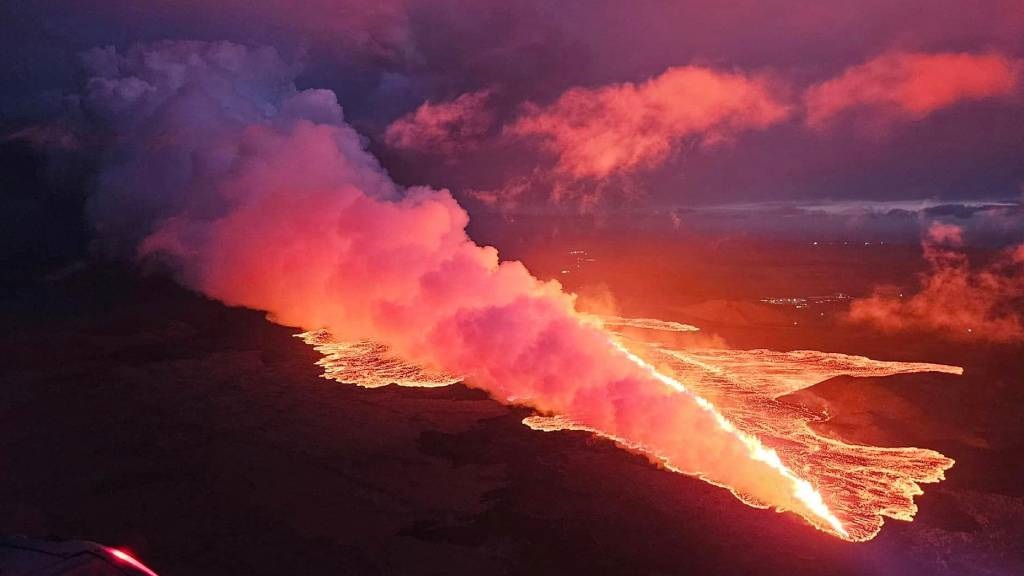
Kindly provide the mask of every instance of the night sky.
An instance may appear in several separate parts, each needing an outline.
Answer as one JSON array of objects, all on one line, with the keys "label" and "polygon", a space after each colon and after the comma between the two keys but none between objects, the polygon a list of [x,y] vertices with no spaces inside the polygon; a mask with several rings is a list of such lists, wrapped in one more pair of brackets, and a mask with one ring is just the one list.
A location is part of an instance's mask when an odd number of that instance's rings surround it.
[{"label": "night sky", "polygon": [[[459,198],[486,198],[507,208],[563,203],[618,211],[624,198],[654,207],[777,200],[1019,200],[1024,179],[1020,63],[1024,50],[1024,9],[1019,1],[960,2],[823,2],[810,6],[804,2],[520,2],[318,1],[284,9],[273,2],[162,2],[7,2],[2,9],[0,113],[6,124],[36,124],[66,112],[82,78],[78,54],[96,46],[130,47],[133,43],[167,39],[222,40],[275,47],[300,69],[297,85],[335,90],[348,120],[368,138],[390,172],[402,183],[450,187]],[[613,131],[654,124],[657,151],[634,149],[641,156],[612,170],[566,174],[556,126],[541,130],[516,130],[517,122],[545,112],[571,123],[574,112],[603,123],[599,130]],[[753,93],[736,107],[714,100],[673,125],[638,117],[688,102],[687,94],[670,85],[627,96],[624,83],[642,84],[671,70],[690,66],[757,82]],[[435,106],[407,127],[406,140],[386,137],[388,127],[427,102]],[[573,87],[587,91],[575,111],[557,102]],[[752,118],[748,111],[763,104],[779,107],[772,117]],[[609,100],[594,101],[604,89]]]}]

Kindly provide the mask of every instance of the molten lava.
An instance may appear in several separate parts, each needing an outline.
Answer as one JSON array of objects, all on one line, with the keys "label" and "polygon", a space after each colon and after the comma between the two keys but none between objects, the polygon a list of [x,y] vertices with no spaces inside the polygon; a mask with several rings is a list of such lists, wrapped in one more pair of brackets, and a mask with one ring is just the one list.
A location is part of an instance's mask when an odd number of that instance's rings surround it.
[{"label": "molten lava", "polygon": [[[890,450],[848,445],[814,435],[805,424],[821,415],[777,401],[778,390],[794,387],[792,374],[774,380],[773,363],[794,361],[791,357],[737,356],[735,351],[672,350],[634,336],[667,329],[674,340],[694,327],[652,319],[597,318],[577,312],[577,298],[555,281],[536,278],[522,262],[501,258],[496,247],[480,245],[468,234],[469,216],[450,191],[421,186],[402,187],[389,177],[329,90],[300,89],[294,84],[297,68],[271,49],[202,42],[164,42],[119,52],[110,48],[89,53],[90,75],[80,99],[85,115],[95,117],[111,148],[103,154],[95,192],[89,199],[91,225],[110,252],[156,261],[189,288],[226,304],[264,311],[272,321],[289,326],[326,327],[346,343],[329,343],[324,335],[305,335],[327,355],[322,362],[328,378],[375,387],[395,382],[413,386],[444,386],[462,378],[502,402],[532,407],[560,427],[589,428],[674,469],[725,485],[747,503],[796,512],[819,528],[852,540],[871,538],[881,525],[881,516],[911,518],[919,482],[938,480],[952,462],[938,453],[914,449]],[[804,367],[815,375],[856,371],[871,360],[812,355]],[[871,366],[877,372],[936,368]]]},{"label": "molten lava", "polygon": [[[788,507],[762,501],[734,487],[709,480],[698,470],[683,470],[668,457],[639,442],[577,423],[562,415],[533,415],[523,420],[525,425],[540,431],[583,430],[611,439],[624,448],[639,452],[672,471],[694,475],[730,490],[747,505],[795,511],[820,530],[850,541],[865,541],[874,537],[882,527],[884,517],[911,521],[917,510],[912,498],[922,493],[919,483],[938,482],[954,461],[932,450],[913,448],[887,448],[850,444],[816,433],[808,424],[827,420],[827,414],[779,400],[783,396],[839,375],[863,377],[919,372],[963,373],[961,368],[936,364],[875,361],[864,357],[814,351],[777,352],[768,350],[678,349],[625,336],[615,330],[629,327],[666,331],[693,331],[695,327],[652,319],[602,318],[615,348],[663,385],[688,397],[712,416],[719,427],[743,443],[750,459],[766,464],[788,484],[795,505]],[[325,369],[324,378],[366,387],[394,384],[412,387],[438,387],[460,382],[460,378],[413,366],[390,354],[386,347],[371,342],[345,343],[335,341],[324,331],[298,335],[325,356],[317,363]]]},{"label": "molten lava", "polygon": [[[700,407],[712,414],[720,427],[741,440],[746,446],[752,458],[767,464],[792,483],[793,494],[818,518],[808,518],[816,523],[820,520],[825,521],[832,530],[844,537],[849,537],[848,533],[824,502],[819,492],[807,481],[798,477],[793,471],[782,463],[776,451],[765,447],[759,439],[739,429],[717,409],[715,405],[702,396],[693,395],[694,399]],[[681,392],[687,392],[685,386],[677,380],[658,371],[654,366],[619,344],[619,349],[637,364],[643,367],[654,377],[668,386]]]}]

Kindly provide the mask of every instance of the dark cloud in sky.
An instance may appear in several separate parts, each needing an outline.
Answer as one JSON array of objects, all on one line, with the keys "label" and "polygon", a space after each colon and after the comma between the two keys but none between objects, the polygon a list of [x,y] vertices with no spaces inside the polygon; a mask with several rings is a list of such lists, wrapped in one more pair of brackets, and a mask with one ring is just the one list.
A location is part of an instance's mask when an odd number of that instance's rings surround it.
[{"label": "dark cloud in sky", "polygon": [[[1018,0],[983,2],[967,10],[953,0],[904,2],[814,3],[792,1],[723,3],[704,0],[685,2],[484,2],[464,0],[312,1],[299,4],[259,0],[210,2],[155,0],[141,4],[122,0],[79,2],[52,0],[0,6],[0,117],[7,121],[59,113],[82,75],[77,54],[97,46],[114,45],[122,50],[139,41],[189,38],[274,46],[284,56],[303,61],[298,87],[326,87],[337,93],[350,123],[366,136],[392,175],[401,183],[445,186],[464,199],[474,191],[518,190],[518,202],[549,203],[554,183],[535,175],[550,168],[550,150],[505,139],[440,146],[455,153],[444,162],[415,149],[386,146],[386,127],[425,104],[456,101],[461,95],[490,91],[483,114],[494,127],[514,124],[529,103],[545,110],[572,88],[593,90],[656,78],[675,67],[697,66],[723,74],[771,74],[783,91],[778,97],[799,105],[804,91],[870,65],[883,66],[887,55],[965,54],[969,78],[973,58],[995,57],[1012,64],[1024,57],[1024,4]],[[1024,112],[1019,87],[1001,76],[980,88],[968,86],[920,114],[887,123],[885,130],[870,130],[877,107],[855,93],[866,84],[840,84],[847,101],[831,103],[828,126],[809,130],[799,109],[788,119],[739,135],[724,146],[695,146],[687,140],[675,142],[663,161],[604,185],[630,199],[644,198],[653,205],[751,200],[853,198],[939,198],[948,200],[1016,197],[1024,180]],[[941,88],[947,79],[940,74],[932,78]]]}]

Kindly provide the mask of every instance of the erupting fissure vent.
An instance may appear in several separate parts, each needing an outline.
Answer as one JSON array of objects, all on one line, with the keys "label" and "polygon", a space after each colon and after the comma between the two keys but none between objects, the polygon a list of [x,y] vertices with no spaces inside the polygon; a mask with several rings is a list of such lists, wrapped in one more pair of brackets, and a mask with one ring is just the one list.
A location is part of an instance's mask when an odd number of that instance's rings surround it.
[{"label": "erupting fissure vent", "polygon": [[[809,423],[827,420],[827,415],[778,398],[836,376],[876,377],[917,372],[963,373],[961,368],[937,364],[875,361],[864,357],[814,351],[777,352],[768,350],[678,349],[625,337],[615,328],[674,326],[649,319],[636,320],[618,318],[606,323],[613,346],[649,375],[672,390],[689,396],[700,408],[711,414],[719,427],[742,443],[751,459],[765,464],[787,483],[795,503],[792,509],[815,527],[849,541],[871,540],[883,526],[883,517],[911,520],[917,511],[912,497],[922,493],[919,483],[938,482],[954,461],[935,451],[917,448],[888,448],[848,444],[814,431]],[[389,384],[413,387],[436,387],[460,382],[459,378],[427,370],[402,361],[379,344],[335,342],[327,332],[317,331],[298,335],[325,356],[317,363],[325,369],[324,378],[372,388]],[[628,449],[639,452],[671,471],[693,475],[731,490],[742,502],[761,508],[769,505],[735,487],[705,477],[700,470],[685,470],[647,445],[578,423],[558,414],[529,416],[523,423],[539,431],[582,430],[603,436]]]}]

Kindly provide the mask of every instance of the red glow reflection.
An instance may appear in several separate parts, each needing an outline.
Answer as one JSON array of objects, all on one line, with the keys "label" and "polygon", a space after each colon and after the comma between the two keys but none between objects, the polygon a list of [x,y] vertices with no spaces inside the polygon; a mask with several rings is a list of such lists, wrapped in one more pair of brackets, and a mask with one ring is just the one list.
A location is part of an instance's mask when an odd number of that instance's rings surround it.
[{"label": "red glow reflection", "polygon": [[158,576],[157,574],[132,556],[122,550],[111,548],[107,548],[108,552],[116,559],[121,562],[125,563],[141,571],[149,576]]}]

